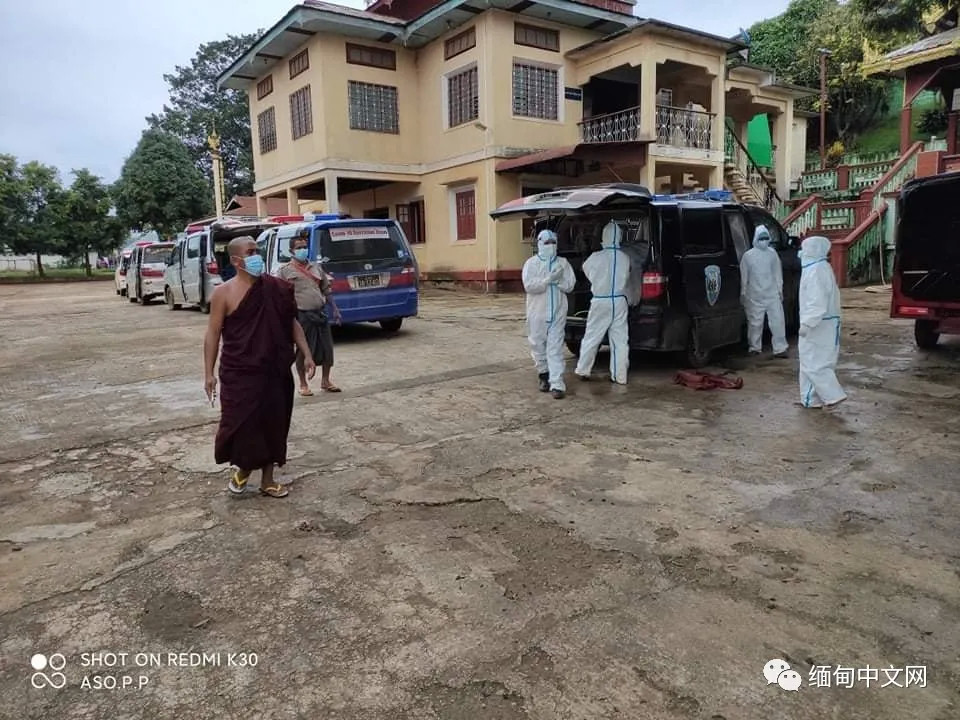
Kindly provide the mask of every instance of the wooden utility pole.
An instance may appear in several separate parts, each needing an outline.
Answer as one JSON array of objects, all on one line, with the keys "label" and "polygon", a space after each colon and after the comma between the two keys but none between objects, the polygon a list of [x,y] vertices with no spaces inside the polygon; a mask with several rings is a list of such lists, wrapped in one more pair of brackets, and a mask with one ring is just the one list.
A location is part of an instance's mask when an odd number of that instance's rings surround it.
[{"label": "wooden utility pole", "polygon": [[831,54],[830,51],[824,48],[820,48],[820,112],[820,151],[821,169],[826,169],[826,119],[827,97],[826,70],[826,58]]}]

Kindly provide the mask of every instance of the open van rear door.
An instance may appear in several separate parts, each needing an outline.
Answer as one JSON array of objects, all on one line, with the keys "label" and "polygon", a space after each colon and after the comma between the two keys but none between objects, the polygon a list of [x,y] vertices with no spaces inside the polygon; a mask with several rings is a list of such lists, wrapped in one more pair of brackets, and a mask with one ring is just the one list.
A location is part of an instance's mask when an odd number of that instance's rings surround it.
[{"label": "open van rear door", "polygon": [[490,216],[495,220],[533,217],[542,214],[563,214],[590,211],[622,203],[633,205],[652,201],[652,197],[649,191],[643,186],[626,183],[617,184],[586,186],[563,189],[528,196],[511,201],[490,212]]}]

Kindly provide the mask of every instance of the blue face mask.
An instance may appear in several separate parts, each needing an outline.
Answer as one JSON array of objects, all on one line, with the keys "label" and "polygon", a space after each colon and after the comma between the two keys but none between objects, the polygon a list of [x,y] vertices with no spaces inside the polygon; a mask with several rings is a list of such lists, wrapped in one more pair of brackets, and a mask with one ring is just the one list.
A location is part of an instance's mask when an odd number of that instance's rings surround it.
[{"label": "blue face mask", "polygon": [[247,273],[254,277],[260,276],[264,270],[264,259],[259,255],[245,256],[244,263],[244,268]]},{"label": "blue face mask", "polygon": [[302,261],[307,261],[308,257],[309,250],[306,248],[302,248],[294,251],[293,255],[297,260]]}]

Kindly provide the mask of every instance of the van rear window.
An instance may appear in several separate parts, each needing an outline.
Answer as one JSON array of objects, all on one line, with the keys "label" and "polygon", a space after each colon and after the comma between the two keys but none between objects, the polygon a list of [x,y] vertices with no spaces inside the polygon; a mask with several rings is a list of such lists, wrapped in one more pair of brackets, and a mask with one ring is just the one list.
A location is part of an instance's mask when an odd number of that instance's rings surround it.
[{"label": "van rear window", "polygon": [[143,251],[143,264],[152,264],[161,263],[166,264],[168,263],[172,252],[172,248],[166,248],[162,249],[148,249]]},{"label": "van rear window", "polygon": [[394,226],[375,226],[332,227],[322,229],[321,242],[322,255],[329,258],[329,264],[365,262],[373,263],[388,260],[395,261],[407,255],[407,250],[398,229]]},{"label": "van rear window", "polygon": [[722,214],[719,209],[707,208],[682,208],[682,234],[685,253],[691,255],[701,255],[718,254],[724,252],[724,236],[722,224]]}]

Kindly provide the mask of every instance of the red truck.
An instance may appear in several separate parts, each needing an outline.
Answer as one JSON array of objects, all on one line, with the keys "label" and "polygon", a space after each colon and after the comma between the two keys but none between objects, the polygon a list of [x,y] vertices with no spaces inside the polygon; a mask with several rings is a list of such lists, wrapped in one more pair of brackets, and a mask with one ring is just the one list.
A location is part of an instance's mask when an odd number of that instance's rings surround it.
[{"label": "red truck", "polygon": [[923,349],[934,349],[941,335],[960,334],[960,171],[912,180],[903,186],[898,201],[895,256],[892,287],[891,318],[914,319],[916,345]]}]

